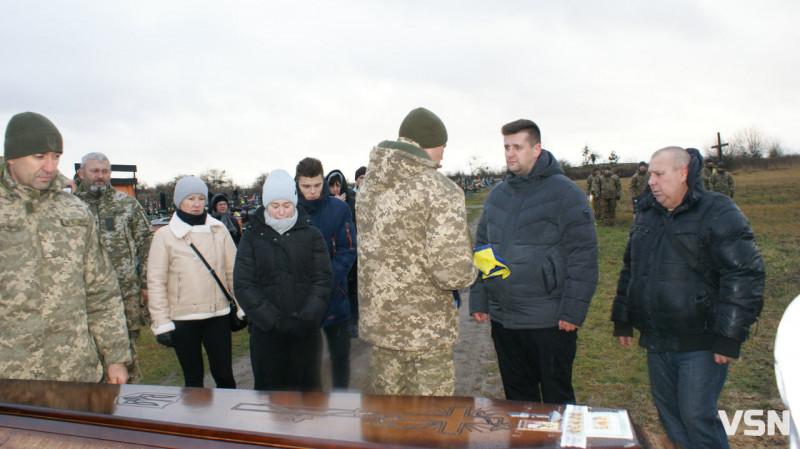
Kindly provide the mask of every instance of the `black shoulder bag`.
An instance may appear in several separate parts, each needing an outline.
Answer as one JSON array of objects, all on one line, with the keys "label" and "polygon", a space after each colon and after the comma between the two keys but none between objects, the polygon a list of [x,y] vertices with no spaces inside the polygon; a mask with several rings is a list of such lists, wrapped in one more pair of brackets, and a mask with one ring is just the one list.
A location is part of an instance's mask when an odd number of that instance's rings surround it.
[{"label": "black shoulder bag", "polygon": [[193,243],[189,243],[189,245],[197,255],[206,267],[217,283],[227,299],[229,303],[230,310],[229,317],[231,330],[234,332],[244,329],[248,325],[246,318],[240,319],[237,314],[238,310],[238,307],[232,296],[222,283],[216,274],[214,269],[210,266],[206,260]]}]

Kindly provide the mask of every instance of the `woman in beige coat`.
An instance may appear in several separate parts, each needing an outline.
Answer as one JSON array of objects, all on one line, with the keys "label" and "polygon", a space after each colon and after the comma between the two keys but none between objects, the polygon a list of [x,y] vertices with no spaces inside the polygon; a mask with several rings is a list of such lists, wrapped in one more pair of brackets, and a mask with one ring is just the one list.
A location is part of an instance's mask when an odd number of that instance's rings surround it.
[{"label": "woman in beige coat", "polygon": [[229,317],[230,308],[225,295],[201,260],[189,245],[193,243],[229,291],[233,291],[233,268],[237,249],[224,224],[207,214],[205,208],[208,192],[205,183],[197,177],[183,177],[175,186],[174,201],[178,208],[167,226],[155,233],[150,250],[147,268],[149,303],[153,331],[158,342],[174,349],[184,374],[185,387],[203,387],[204,370],[201,345],[206,350],[212,375],[218,388],[236,388],[232,370],[231,332]]}]

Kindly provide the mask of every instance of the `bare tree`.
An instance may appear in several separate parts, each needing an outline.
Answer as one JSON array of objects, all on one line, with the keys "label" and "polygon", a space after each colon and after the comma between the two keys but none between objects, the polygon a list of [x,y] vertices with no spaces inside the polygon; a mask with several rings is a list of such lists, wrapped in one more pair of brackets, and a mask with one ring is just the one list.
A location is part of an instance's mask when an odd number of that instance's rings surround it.
[{"label": "bare tree", "polygon": [[767,149],[767,153],[768,157],[773,158],[780,157],[784,155],[785,151],[779,139],[775,138],[769,142]]},{"label": "bare tree", "polygon": [[225,193],[231,193],[233,187],[233,183],[231,179],[228,175],[225,170],[217,169],[209,169],[199,175],[199,178],[205,182],[211,192],[218,193],[224,192]]},{"label": "bare tree", "polygon": [[759,159],[763,157],[768,147],[766,140],[760,130],[755,127],[750,127],[736,133],[731,143],[732,148],[731,152],[733,156],[741,156],[746,158]]},{"label": "bare tree", "polygon": [[581,150],[582,164],[583,166],[594,165],[599,158],[599,155],[589,148],[588,144]]},{"label": "bare tree", "polygon": [[251,185],[248,190],[250,194],[260,193],[263,188],[264,183],[266,180],[269,174],[268,172],[264,172],[258,176]]}]

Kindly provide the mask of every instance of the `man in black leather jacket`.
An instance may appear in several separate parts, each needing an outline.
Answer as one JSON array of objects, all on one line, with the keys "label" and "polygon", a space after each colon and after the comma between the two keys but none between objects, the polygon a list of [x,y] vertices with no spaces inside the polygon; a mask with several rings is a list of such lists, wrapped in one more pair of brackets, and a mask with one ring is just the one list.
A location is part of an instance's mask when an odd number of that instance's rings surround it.
[{"label": "man in black leather jacket", "polygon": [[747,219],[729,197],[703,189],[700,173],[702,158],[697,150],[668,147],[655,152],[651,159],[649,187],[637,205],[612,310],[612,319],[615,324],[614,334],[622,346],[631,347],[634,326],[642,333],[638,344],[647,349],[651,389],[661,422],[671,440],[688,448],[728,448],[727,435],[718,416],[716,403],[725,381],[729,362],[739,357],[740,347],[762,308],[765,273],[763,262]]}]

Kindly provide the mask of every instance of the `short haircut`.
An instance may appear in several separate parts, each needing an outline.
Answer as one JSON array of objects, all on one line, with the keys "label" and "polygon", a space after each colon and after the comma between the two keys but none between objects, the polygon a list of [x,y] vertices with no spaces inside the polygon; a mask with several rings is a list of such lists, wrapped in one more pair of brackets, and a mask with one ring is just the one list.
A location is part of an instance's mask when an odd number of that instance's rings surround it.
[{"label": "short haircut", "polygon": [[317,159],[309,157],[306,157],[299,162],[296,167],[296,171],[295,180],[302,176],[311,178],[315,177],[319,175],[323,175],[324,172],[322,163]]},{"label": "short haircut", "polygon": [[89,160],[96,160],[100,162],[109,162],[109,160],[103,153],[95,152],[90,152],[82,157],[81,162],[81,169],[85,169],[86,166]]},{"label": "short haircut", "polygon": [[671,158],[673,169],[679,169],[683,167],[688,167],[691,160],[690,154],[683,148],[675,146],[663,148],[657,151],[652,155],[651,160],[662,155],[669,155]]},{"label": "short haircut", "polygon": [[501,129],[502,134],[505,136],[516,134],[520,132],[527,132],[529,136],[529,140],[532,145],[541,144],[541,135],[539,127],[531,120],[524,119],[520,119],[504,125]]}]

